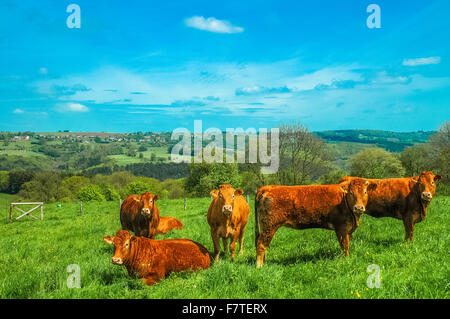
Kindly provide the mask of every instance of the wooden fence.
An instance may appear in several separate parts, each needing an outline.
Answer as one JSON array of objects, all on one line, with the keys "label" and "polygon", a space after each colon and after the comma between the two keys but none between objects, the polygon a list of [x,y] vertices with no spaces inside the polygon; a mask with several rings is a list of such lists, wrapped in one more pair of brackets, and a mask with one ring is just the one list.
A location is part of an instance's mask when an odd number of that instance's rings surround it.
[{"label": "wooden fence", "polygon": [[[44,203],[42,202],[25,202],[21,203],[11,203],[10,206],[10,211],[9,218],[11,223],[13,220],[13,213],[15,209],[23,214],[14,219],[15,221],[25,216],[27,216],[34,219],[39,219],[30,213],[39,208],[40,208],[40,219],[43,220],[44,216],[43,211],[43,207]],[[36,205],[36,206],[27,211],[25,211],[18,207],[16,207],[20,205]]]}]

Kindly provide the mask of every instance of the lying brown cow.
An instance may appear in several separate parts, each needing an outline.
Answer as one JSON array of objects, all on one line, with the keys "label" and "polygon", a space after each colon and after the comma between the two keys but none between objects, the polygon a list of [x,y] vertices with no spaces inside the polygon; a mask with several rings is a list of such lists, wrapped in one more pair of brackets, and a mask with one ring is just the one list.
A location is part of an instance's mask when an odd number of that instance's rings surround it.
[{"label": "lying brown cow", "polygon": [[133,194],[124,200],[121,206],[120,218],[122,229],[133,231],[136,236],[142,236],[152,238],[156,235],[160,219],[159,210],[155,202],[160,198],[157,194],[156,196],[149,192],[139,195],[141,196]]},{"label": "lying brown cow", "polygon": [[[369,200],[366,207],[366,214],[377,218],[384,217],[391,217],[402,220],[405,228],[405,240],[409,241],[413,240],[414,224],[422,221],[426,218],[427,208],[431,201],[435,193],[436,187],[436,183],[441,179],[441,175],[435,175],[431,172],[422,172],[420,176],[402,178],[380,179],[370,179],[369,181],[377,185],[375,189],[369,191]],[[348,182],[356,177],[344,177],[338,182]]]},{"label": "lying brown cow", "polygon": [[181,221],[173,217],[160,217],[159,226],[158,224],[157,230],[157,234],[164,234],[168,232],[173,229],[183,229],[183,225]]},{"label": "lying brown cow", "polygon": [[230,184],[224,184],[220,186],[219,190],[212,190],[210,193],[213,198],[208,211],[207,218],[208,223],[211,229],[211,234],[214,246],[214,253],[216,262],[219,258],[220,252],[220,238],[222,238],[224,250],[227,251],[228,238],[230,238],[230,243],[229,247],[231,254],[231,260],[234,260],[236,243],[239,238],[240,244],[239,255],[243,254],[243,246],[245,229],[249,215],[249,206],[242,195],[243,191],[239,189],[235,190]]},{"label": "lying brown cow", "polygon": [[115,245],[115,251],[112,260],[113,264],[120,265],[125,265],[130,276],[136,276],[148,285],[153,285],[161,279],[164,279],[169,273],[192,269],[193,270],[207,269],[210,265],[210,257],[206,248],[200,244],[188,239],[179,239],[153,240],[148,238],[132,236],[127,230],[119,230],[115,236],[105,236],[103,239],[106,243]]},{"label": "lying brown cow", "polygon": [[360,216],[364,211],[368,199],[367,190],[376,186],[363,179],[355,179],[345,184],[335,185],[291,186],[268,185],[262,187],[257,191],[255,203],[255,241],[257,256],[257,267],[259,268],[263,266],[265,252],[278,228],[284,226],[296,229],[323,228],[335,231],[339,242],[346,256],[349,256],[349,236],[359,225]]}]

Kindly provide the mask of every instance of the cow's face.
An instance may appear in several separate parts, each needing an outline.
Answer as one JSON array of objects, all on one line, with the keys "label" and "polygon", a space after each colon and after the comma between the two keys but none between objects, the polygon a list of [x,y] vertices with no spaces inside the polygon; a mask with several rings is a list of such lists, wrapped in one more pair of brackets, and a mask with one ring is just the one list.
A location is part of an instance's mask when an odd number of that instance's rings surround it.
[{"label": "cow's face", "polygon": [[219,190],[214,190],[210,192],[211,196],[216,197],[218,198],[222,213],[227,216],[231,215],[233,211],[235,199],[235,197],[243,194],[243,192],[240,188],[235,190],[232,186],[228,184],[225,184],[220,186]]},{"label": "cow's face", "polygon": [[419,176],[417,180],[417,184],[419,191],[421,199],[426,202],[430,202],[432,199],[435,193],[436,189],[436,183],[440,181],[441,177],[440,175],[436,175],[431,172],[422,172],[420,176]]},{"label": "cow's face", "polygon": [[160,198],[159,197],[158,195],[154,195],[150,192],[146,192],[141,196],[140,201],[140,212],[143,216],[150,217],[152,216],[153,210],[156,205],[156,201]]},{"label": "cow's face", "polygon": [[131,248],[132,243],[136,240],[136,237],[131,235],[128,231],[124,230],[119,230],[115,236],[105,236],[103,239],[106,243],[114,245],[115,249],[114,254],[112,258],[112,263],[118,265],[123,265],[127,260],[130,254]]},{"label": "cow's face", "polygon": [[365,212],[365,210],[368,200],[368,190],[374,190],[377,186],[377,185],[366,180],[357,178],[352,180],[348,183],[347,187],[344,186],[342,187],[345,193],[346,199],[350,209],[355,213],[361,214]]}]

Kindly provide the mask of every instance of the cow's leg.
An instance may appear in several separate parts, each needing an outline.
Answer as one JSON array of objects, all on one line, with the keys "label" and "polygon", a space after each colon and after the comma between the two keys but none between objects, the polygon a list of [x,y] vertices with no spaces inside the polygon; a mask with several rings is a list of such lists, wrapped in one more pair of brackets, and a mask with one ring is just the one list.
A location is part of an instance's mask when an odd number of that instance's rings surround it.
[{"label": "cow's leg", "polygon": [[220,239],[215,230],[211,229],[211,234],[213,242],[214,247],[214,251],[215,261],[218,261],[219,259],[221,247],[220,246]]},{"label": "cow's leg", "polygon": [[158,282],[159,282],[161,278],[164,278],[164,276],[162,277],[156,273],[152,273],[147,276],[141,279],[142,280],[147,284],[145,285],[153,285]]},{"label": "cow's leg", "polygon": [[224,249],[224,252],[227,253],[229,251],[228,246],[228,238],[223,237],[222,240],[223,245]]},{"label": "cow's leg", "polygon": [[408,242],[413,240],[414,227],[414,223],[412,222],[412,218],[409,216],[407,216],[403,218],[403,222],[405,230],[405,241]]},{"label": "cow's leg", "polygon": [[233,261],[235,256],[235,252],[236,244],[238,240],[240,233],[238,229],[233,236],[234,237],[230,238],[230,244],[231,260]]},{"label": "cow's leg", "polygon": [[245,232],[245,226],[243,226],[240,231],[239,236],[240,247],[239,250],[239,255],[242,255],[243,253],[244,234]]},{"label": "cow's leg", "polygon": [[257,264],[257,268],[261,268],[263,266],[265,254],[267,248],[272,240],[275,233],[280,226],[275,226],[270,229],[263,229],[260,233],[257,239],[256,244]]},{"label": "cow's leg", "polygon": [[345,256],[349,256],[349,235],[347,231],[343,230],[336,230],[336,234],[341,247],[344,252]]}]

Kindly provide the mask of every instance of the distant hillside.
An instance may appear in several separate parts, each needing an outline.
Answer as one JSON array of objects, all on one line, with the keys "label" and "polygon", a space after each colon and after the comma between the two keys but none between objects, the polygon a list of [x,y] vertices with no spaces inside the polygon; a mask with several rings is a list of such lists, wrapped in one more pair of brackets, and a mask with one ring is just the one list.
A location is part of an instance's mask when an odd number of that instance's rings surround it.
[{"label": "distant hillside", "polygon": [[312,132],[317,136],[323,139],[329,143],[347,142],[369,144],[386,149],[392,152],[399,152],[403,151],[405,147],[411,146],[415,144],[427,142],[430,136],[436,132],[432,131],[404,132],[396,132],[376,130],[327,130],[329,131]]}]

